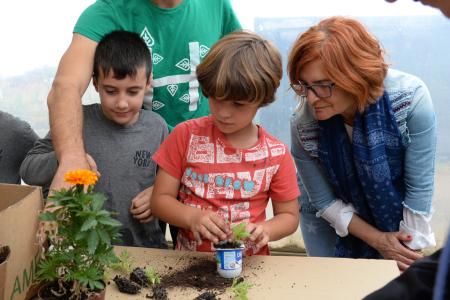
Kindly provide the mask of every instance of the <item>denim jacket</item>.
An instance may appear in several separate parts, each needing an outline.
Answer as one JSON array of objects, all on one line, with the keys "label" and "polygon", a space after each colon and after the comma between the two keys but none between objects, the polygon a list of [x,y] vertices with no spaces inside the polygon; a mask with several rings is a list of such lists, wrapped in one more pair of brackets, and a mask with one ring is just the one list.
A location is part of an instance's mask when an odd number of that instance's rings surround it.
[{"label": "denim jacket", "polygon": [[[403,142],[406,147],[404,166],[405,197],[403,205],[414,213],[426,215],[430,213],[434,186],[436,139],[436,122],[434,110],[431,98],[427,88],[420,79],[412,75],[390,68],[384,82],[385,90],[389,96],[397,123],[403,138]],[[298,181],[302,194],[299,200],[303,210],[319,211],[319,215],[337,200],[325,172],[322,168],[318,159],[317,148],[318,144],[317,133],[318,125],[308,104],[303,103],[291,118],[291,133],[292,145],[291,151],[297,167],[299,176]]]}]

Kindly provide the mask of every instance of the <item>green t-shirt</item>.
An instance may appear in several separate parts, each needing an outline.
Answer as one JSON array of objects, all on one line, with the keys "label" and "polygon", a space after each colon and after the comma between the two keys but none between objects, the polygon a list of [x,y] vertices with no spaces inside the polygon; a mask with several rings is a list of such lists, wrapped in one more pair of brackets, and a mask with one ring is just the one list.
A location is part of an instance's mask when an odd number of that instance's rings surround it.
[{"label": "green t-shirt", "polygon": [[215,42],[228,33],[241,28],[228,0],[185,0],[175,8],[166,9],[158,7],[150,0],[98,0],[84,11],[79,18],[74,29],[74,33],[78,33],[97,42],[106,34],[115,30],[125,30],[139,33],[151,50],[153,62],[153,74],[152,91],[145,97],[144,108],[151,108],[165,119],[171,129],[182,121],[207,115],[209,114],[209,107],[207,99],[202,95],[196,76],[196,67],[205,56]]}]

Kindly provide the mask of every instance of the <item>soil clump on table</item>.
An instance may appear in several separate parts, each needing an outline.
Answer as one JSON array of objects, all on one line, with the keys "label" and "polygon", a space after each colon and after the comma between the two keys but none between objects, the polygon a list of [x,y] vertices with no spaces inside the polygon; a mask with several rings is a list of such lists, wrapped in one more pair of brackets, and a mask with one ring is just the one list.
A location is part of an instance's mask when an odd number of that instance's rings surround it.
[{"label": "soil clump on table", "polygon": [[128,294],[136,294],[140,292],[141,288],[141,286],[134,282],[122,276],[116,275],[113,280],[116,284],[120,292]]},{"label": "soil clump on table", "polygon": [[130,280],[143,287],[148,287],[150,283],[148,278],[143,269],[141,268],[136,268],[131,272],[130,276]]},{"label": "soil clump on table", "polygon": [[216,295],[212,292],[209,291],[205,292],[193,299],[196,300],[217,300]]},{"label": "soil clump on table", "polygon": [[151,288],[153,294],[146,298],[150,298],[156,300],[168,300],[168,293],[166,288],[160,284],[153,284]]},{"label": "soil clump on table", "polygon": [[[231,286],[233,280],[221,277],[216,271],[216,263],[210,259],[206,258],[184,258],[185,260],[186,267],[179,271],[164,275],[161,279],[161,285],[167,288],[177,287],[186,288],[193,288],[199,291],[206,290],[214,294],[213,292],[221,293]],[[207,299],[214,299],[212,298],[204,298]]]}]

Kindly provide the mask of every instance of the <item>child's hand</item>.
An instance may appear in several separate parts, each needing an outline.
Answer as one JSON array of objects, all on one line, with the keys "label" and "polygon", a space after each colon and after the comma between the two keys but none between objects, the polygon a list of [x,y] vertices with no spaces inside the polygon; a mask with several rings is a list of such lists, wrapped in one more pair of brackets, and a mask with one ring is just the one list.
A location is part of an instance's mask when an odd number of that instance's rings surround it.
[{"label": "child's hand", "polygon": [[229,235],[231,231],[228,224],[221,216],[214,212],[207,210],[198,210],[194,215],[191,221],[190,229],[193,233],[196,240],[199,245],[202,243],[202,238],[207,239],[216,244],[222,240],[226,240]]},{"label": "child's hand", "polygon": [[270,240],[269,234],[265,231],[264,226],[261,224],[249,223],[246,226],[246,231],[250,233],[251,235],[246,239],[249,241],[253,244],[253,243],[256,244],[256,248],[254,252],[258,252],[261,248],[268,244]]},{"label": "child's hand", "polygon": [[136,197],[132,199],[131,203],[130,212],[133,214],[134,218],[138,219],[141,223],[146,223],[150,221],[152,217],[152,215],[150,207],[150,201],[152,194],[153,190],[153,186],[152,186],[148,188],[139,193]]}]

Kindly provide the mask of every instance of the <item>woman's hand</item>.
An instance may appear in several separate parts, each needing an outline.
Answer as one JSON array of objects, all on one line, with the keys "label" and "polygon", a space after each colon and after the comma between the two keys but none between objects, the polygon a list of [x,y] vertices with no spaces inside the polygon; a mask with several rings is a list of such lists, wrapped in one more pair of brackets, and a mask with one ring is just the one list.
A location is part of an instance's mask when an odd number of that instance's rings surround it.
[{"label": "woman's hand", "polygon": [[216,213],[209,210],[202,210],[198,209],[198,212],[194,213],[190,223],[190,229],[193,233],[196,240],[199,246],[201,244],[203,239],[207,239],[215,244],[219,243],[219,241],[227,239],[231,232],[229,225],[225,221],[221,216]]},{"label": "woman's hand", "polygon": [[379,252],[385,259],[391,259],[396,261],[399,268],[402,271],[406,270],[414,261],[423,257],[421,254],[414,251],[405,246],[403,243],[413,240],[411,236],[402,232],[382,232],[377,229],[360,218],[357,214],[354,214],[349,224],[348,229],[351,234],[364,241]]},{"label": "woman's hand", "polygon": [[412,236],[399,232],[381,232],[376,240],[372,246],[386,259],[391,259],[396,261],[398,266],[401,271],[405,271],[414,261],[423,257],[423,255],[410,249],[403,244],[403,242],[407,242],[412,240]]}]

